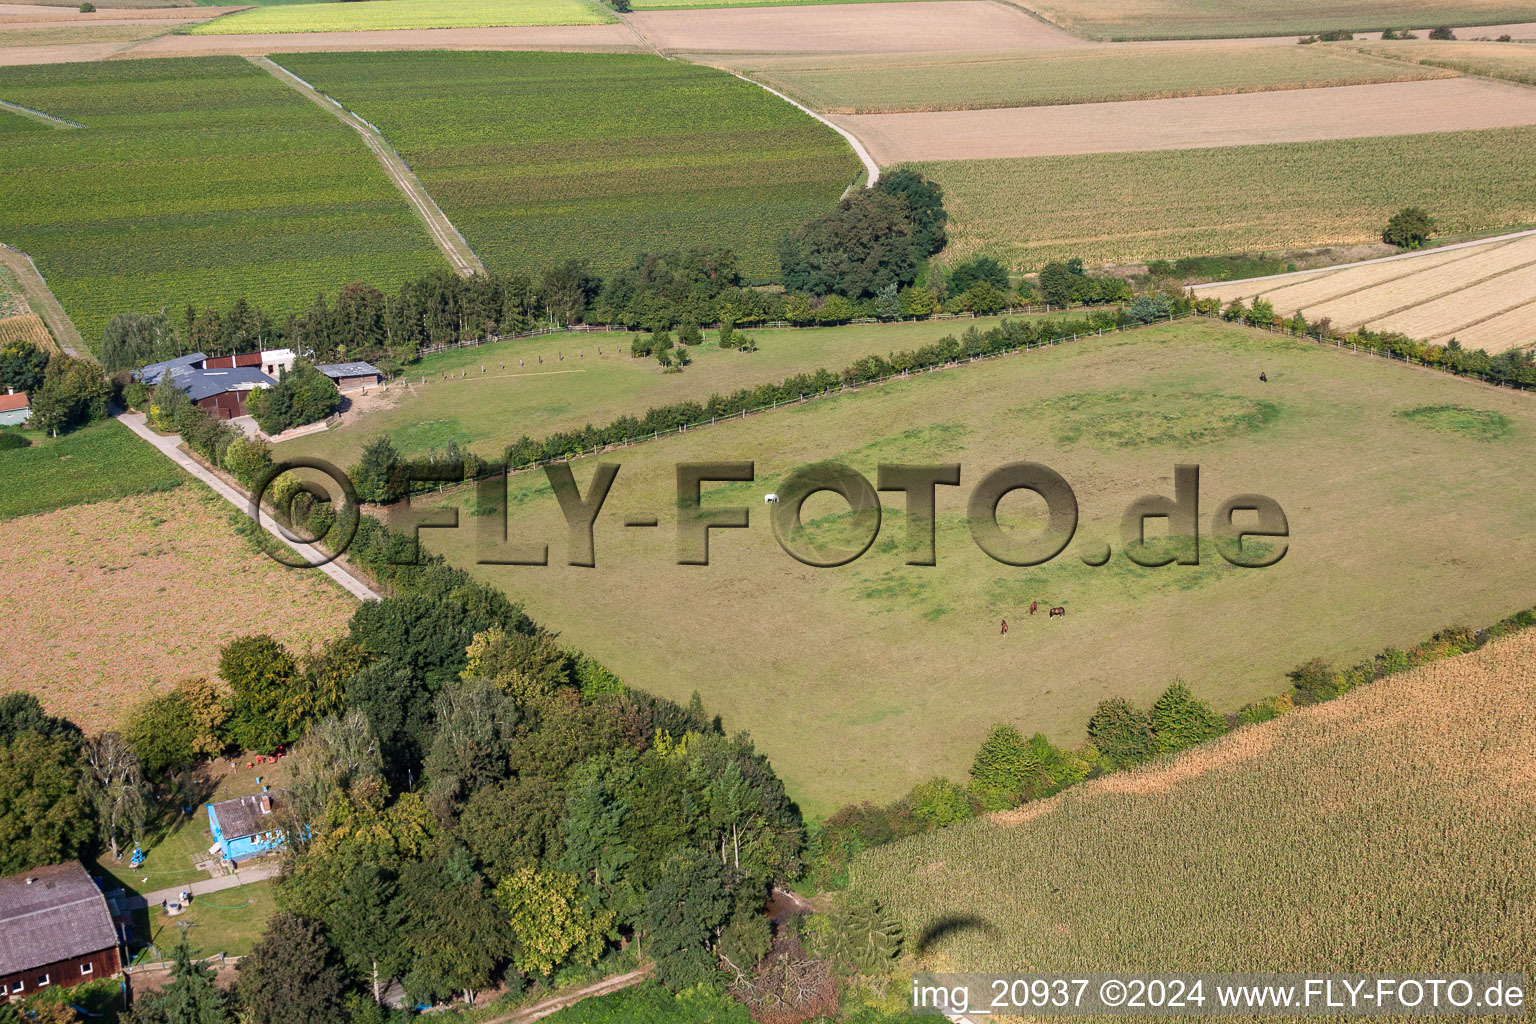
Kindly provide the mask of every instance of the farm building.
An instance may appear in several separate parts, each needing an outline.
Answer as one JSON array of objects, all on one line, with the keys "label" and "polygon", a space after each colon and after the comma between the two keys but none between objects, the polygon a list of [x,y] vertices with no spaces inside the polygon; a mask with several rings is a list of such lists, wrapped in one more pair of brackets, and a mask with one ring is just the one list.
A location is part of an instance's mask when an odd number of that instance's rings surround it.
[{"label": "farm building", "polygon": [[186,392],[193,403],[213,413],[221,420],[246,415],[245,400],[250,391],[260,388],[268,388],[277,382],[256,367],[237,367],[228,369],[186,371],[172,376],[171,381]]},{"label": "farm building", "polygon": [[66,987],[117,974],[122,969],[117,936],[104,896],[78,860],[0,878],[0,1002],[23,998],[50,986]]},{"label": "farm building", "polygon": [[276,850],[285,842],[284,836],[272,817],[276,805],[270,793],[262,793],[212,804],[208,806],[209,823],[216,847],[224,859],[236,862]]},{"label": "farm building", "polygon": [[156,386],[168,374],[173,375],[177,372],[201,369],[209,358],[202,351],[143,366],[136,374],[137,379],[148,386]]},{"label": "farm building", "polygon": [[335,383],[339,391],[344,393],[383,383],[383,373],[367,362],[349,362],[345,363],[317,365],[317,369]]},{"label": "farm building", "polygon": [[25,423],[30,417],[31,413],[29,399],[26,393],[10,389],[8,394],[0,395],[0,426],[19,425]]}]

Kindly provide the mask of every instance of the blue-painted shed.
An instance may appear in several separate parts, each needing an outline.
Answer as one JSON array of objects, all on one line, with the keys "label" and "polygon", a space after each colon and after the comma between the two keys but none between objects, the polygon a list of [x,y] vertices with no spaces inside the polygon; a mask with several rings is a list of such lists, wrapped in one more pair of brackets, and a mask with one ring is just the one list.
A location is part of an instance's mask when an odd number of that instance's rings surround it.
[{"label": "blue-painted shed", "polygon": [[208,808],[210,830],[225,859],[236,862],[276,850],[284,844],[286,838],[274,819],[275,804],[270,793],[263,793],[210,804]]}]

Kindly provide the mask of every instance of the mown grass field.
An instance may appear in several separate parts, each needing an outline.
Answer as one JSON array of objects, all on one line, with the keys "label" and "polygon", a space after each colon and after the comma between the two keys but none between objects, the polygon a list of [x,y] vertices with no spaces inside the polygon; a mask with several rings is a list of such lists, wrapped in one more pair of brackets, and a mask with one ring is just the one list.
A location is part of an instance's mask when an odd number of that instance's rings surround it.
[{"label": "mown grass field", "polygon": [[1536,85],[1536,49],[1525,43],[1469,42],[1416,40],[1406,41],[1376,42],[1360,48],[1363,53],[1439,68],[1503,79],[1529,85]]},{"label": "mown grass field", "polygon": [[1050,21],[1089,38],[1122,40],[1302,35],[1328,30],[1370,31],[1391,28],[1425,28],[1445,24],[1456,26],[1505,24],[1536,20],[1536,5],[1524,0],[1502,2],[1483,0],[1304,0],[1279,6],[1264,0],[1138,0],[1134,3],[1106,3],[1101,0],[1030,0],[1027,6]]},{"label": "mown grass field", "polygon": [[950,260],[986,251],[1018,269],[1035,270],[1048,260],[1080,257],[1092,265],[1186,256],[1375,241],[1393,212],[1414,204],[1431,210],[1444,235],[1484,232],[1536,223],[1536,197],[1526,185],[1521,156],[1536,142],[1536,126],[1488,130],[1189,150],[921,163],[912,165],[942,184],[950,217]]},{"label": "mown grass field", "polygon": [[31,447],[0,451],[0,472],[6,484],[0,490],[0,520],[178,487],[187,479],[178,468],[116,421],[109,419],[51,440],[36,430],[25,432],[33,441]]},{"label": "mown grass field", "polygon": [[569,258],[585,259],[601,270],[626,265],[638,252],[717,247],[734,248],[748,273],[764,277],[777,273],[775,245],[784,231],[830,208],[861,169],[858,160],[837,133],[757,87],[718,71],[650,56],[468,52],[284,55],[273,58],[379,127],[484,261],[496,269],[541,269]]},{"label": "mown grass field", "polygon": [[269,631],[295,651],[317,646],[343,632],[357,602],[322,574],[285,568],[233,532],[238,512],[197,484],[162,493],[144,494],[0,522],[0,546],[7,554],[0,572],[0,643],[7,655],[0,664],[0,688],[32,691],[52,713],[65,713],[89,733],[119,727],[124,712],[141,696],[166,691],[182,678],[216,675],[219,647],[235,637]]},{"label": "mown grass field", "polygon": [[857,888],[875,893],[904,919],[908,938],[928,938],[926,959],[948,970],[997,970],[999,965],[1071,964],[1079,971],[1270,971],[1389,972],[1417,970],[1530,972],[1536,961],[1536,925],[1526,909],[1536,898],[1536,876],[1523,868],[1536,844],[1530,805],[1536,797],[1536,632],[1524,631],[1479,651],[1374,683],[1327,704],[1249,728],[1161,765],[1080,785],[1056,798],[992,820],[984,818],[863,854],[851,870]]},{"label": "mown grass field", "polygon": [[812,57],[746,57],[730,62],[755,78],[825,113],[872,113],[995,108],[1209,95],[1399,81],[1452,75],[1456,72],[1419,65],[1394,64],[1348,51],[1317,46],[1296,48],[1235,46],[1194,49],[1183,47],[1120,49],[1050,50],[1032,54],[947,54],[827,55]]},{"label": "mown grass field", "polygon": [[0,205],[0,238],[30,254],[86,340],[95,344],[106,322],[117,312],[168,309],[176,316],[187,304],[227,306],[242,295],[277,314],[309,304],[317,294],[363,278],[386,288],[445,263],[426,231],[353,131],[264,72],[235,56],[0,68],[0,97],[88,126],[27,134],[27,144],[0,147],[0,173],[7,181],[7,201]]},{"label": "mown grass field", "polygon": [[997,323],[993,318],[975,320],[747,331],[760,345],[756,353],[718,349],[715,332],[708,332],[705,344],[689,349],[694,362],[681,374],[664,374],[655,360],[629,356],[629,333],[549,335],[444,352],[426,357],[406,374],[410,389],[392,385],[389,391],[353,400],[368,403],[337,428],[283,442],[276,450],[277,456],[315,455],[345,468],[356,462],[367,439],[386,433],[404,454],[421,454],[454,440],[488,459],[499,459],[507,445],[526,433],[538,439],[561,430],[604,424],[624,413],[642,415],[647,408],[682,401],[705,401],[715,392],[724,393],[822,368],[838,371],[864,356],[922,345],[975,324],[984,329]]},{"label": "mown grass field", "polygon": [[190,34],[203,35],[480,27],[603,24],[618,20],[612,13],[589,0],[377,0],[367,3],[328,2],[268,4],[200,24]]},{"label": "mown grass field", "polygon": [[[530,614],[637,685],[680,699],[697,689],[731,728],[748,728],[807,810],[825,814],[848,800],[893,798],[936,772],[961,779],[988,727],[1001,719],[1075,745],[1096,702],[1119,694],[1147,704],[1177,676],[1225,712],[1284,687],[1283,673],[1313,655],[1348,660],[1417,640],[1452,619],[1487,622],[1530,603],[1527,583],[1536,560],[1536,491],[1521,454],[1536,435],[1536,405],[1523,395],[1201,321],[1097,339],[901,381],[610,453],[622,466],[596,529],[596,569],[565,566],[567,530],[541,473],[511,478],[509,536],[550,543],[549,567],[476,565],[478,517],[461,516],[462,530],[424,530],[424,542],[525,602]],[[938,566],[905,566],[900,495],[890,495],[880,535],[865,557],[837,569],[808,569],[780,550],[765,519],[763,494],[778,490],[788,470],[825,459],[841,460],[874,480],[878,463],[960,461],[963,486],[939,489]],[[1177,462],[1201,465],[1203,530],[1224,498],[1252,490],[1274,497],[1288,513],[1292,540],[1285,559],[1267,570],[1237,570],[1205,550],[1199,567],[1140,568],[1120,555],[1119,516],[1137,496],[1168,492]],[[1047,566],[1014,569],[992,561],[971,541],[964,516],[969,491],[988,470],[1017,459],[1042,462],[1068,478],[1082,510],[1077,542]],[[754,460],[756,483],[708,485],[705,505],[752,508],[752,529],[715,532],[709,567],[676,565],[675,463],[708,460]],[[1455,428],[1479,417],[1425,412],[1448,405],[1507,418],[1497,437]],[[1078,543],[1109,542],[1117,555],[1100,569],[1082,563]],[[1005,526],[1029,522],[1033,506],[1017,496],[1003,503]],[[810,523],[845,506],[824,494],[806,506]],[[1064,620],[1026,615],[1030,601],[1068,609]],[[623,529],[633,515],[659,515],[659,530]],[[579,460],[574,473],[585,488],[594,464]]]}]

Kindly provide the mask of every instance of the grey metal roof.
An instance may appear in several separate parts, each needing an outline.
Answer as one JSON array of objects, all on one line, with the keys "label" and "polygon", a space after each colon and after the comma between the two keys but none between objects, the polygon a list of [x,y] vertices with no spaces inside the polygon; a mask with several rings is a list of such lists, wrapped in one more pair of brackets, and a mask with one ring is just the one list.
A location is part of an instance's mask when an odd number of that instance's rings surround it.
[{"label": "grey metal roof", "polygon": [[171,381],[185,391],[190,399],[194,402],[231,390],[243,390],[255,386],[271,386],[277,382],[256,367],[235,367],[215,370],[189,370],[172,376]]},{"label": "grey metal roof", "polygon": [[164,372],[173,368],[188,369],[194,369],[209,357],[205,353],[199,352],[143,366],[138,373],[139,380],[148,385],[158,384]]},{"label": "grey metal roof", "polygon": [[78,860],[39,868],[0,879],[0,975],[18,972],[116,947],[117,938],[104,897]]},{"label": "grey metal roof", "polygon": [[[229,841],[250,836],[277,828],[273,815],[261,813],[258,794],[212,804],[211,808],[219,823],[225,840]],[[271,802],[276,808],[276,799]]]},{"label": "grey metal roof", "polygon": [[318,365],[317,369],[325,375],[334,379],[348,377],[375,375],[383,376],[380,370],[365,362],[348,362],[344,363]]}]

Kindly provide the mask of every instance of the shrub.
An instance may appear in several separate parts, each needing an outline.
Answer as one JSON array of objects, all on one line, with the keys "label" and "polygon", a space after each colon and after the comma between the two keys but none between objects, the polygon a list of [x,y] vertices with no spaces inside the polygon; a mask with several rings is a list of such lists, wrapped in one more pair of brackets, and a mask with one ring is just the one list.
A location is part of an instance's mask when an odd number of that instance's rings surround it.
[{"label": "shrub", "polygon": [[1108,767],[1115,768],[1131,766],[1147,760],[1157,752],[1157,743],[1152,731],[1149,716],[1125,699],[1116,697],[1101,701],[1087,725],[1088,735]]},{"label": "shrub", "polygon": [[18,431],[3,428],[0,432],[0,451],[17,449],[29,447],[32,442]]},{"label": "shrub", "polygon": [[248,487],[252,487],[273,466],[270,444],[264,440],[252,439],[242,436],[232,440],[225,450],[223,464],[239,481]]},{"label": "shrub", "polygon": [[1237,713],[1238,724],[1254,724],[1274,719],[1293,710],[1294,704],[1290,694],[1278,694],[1247,705]]},{"label": "shrub", "polygon": [[949,288],[952,293],[963,293],[977,282],[985,282],[1004,294],[1009,290],[1010,282],[1008,270],[995,258],[988,256],[978,256],[955,265],[949,276]]},{"label": "shrub", "polygon": [[1154,703],[1149,716],[1151,728],[1159,751],[1165,753],[1183,749],[1220,735],[1226,731],[1226,722],[1204,701],[1197,699],[1184,683],[1175,681]]},{"label": "shrub", "polygon": [[1453,40],[1456,38],[1454,32],[1450,26],[1444,25],[1432,29],[1429,33],[1429,39],[1434,40]]},{"label": "shrub", "polygon": [[1340,687],[1341,680],[1329,662],[1319,658],[1313,658],[1303,663],[1287,673],[1287,678],[1291,680],[1297,698],[1304,704],[1314,703],[1332,698],[1342,691]]},{"label": "shrub", "polygon": [[291,428],[319,421],[335,412],[341,401],[336,385],[310,363],[301,361],[291,370],[283,374],[277,383],[269,389],[258,389],[251,392],[247,400],[247,409],[265,433],[276,434]]},{"label": "shrub", "polygon": [[1415,249],[1423,246],[1435,230],[1435,222],[1424,209],[1417,207],[1409,207],[1401,210],[1391,218],[1382,233],[1383,242],[1405,249]]},{"label": "shrub", "polygon": [[932,827],[938,827],[963,821],[972,815],[971,803],[963,787],[945,777],[935,777],[914,787],[908,797],[908,803],[914,816]]},{"label": "shrub", "polygon": [[677,341],[684,346],[694,346],[702,343],[703,337],[697,325],[691,322],[685,322],[678,328]]},{"label": "shrub", "polygon": [[81,3],[78,9],[80,13],[94,13],[96,10],[95,6],[87,0],[87,2]]}]

